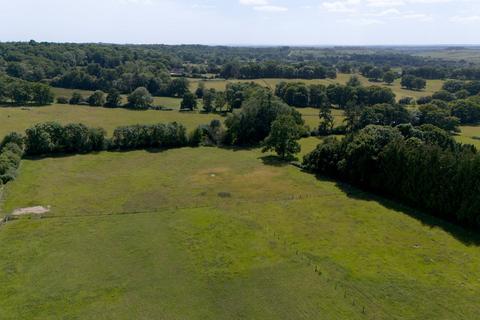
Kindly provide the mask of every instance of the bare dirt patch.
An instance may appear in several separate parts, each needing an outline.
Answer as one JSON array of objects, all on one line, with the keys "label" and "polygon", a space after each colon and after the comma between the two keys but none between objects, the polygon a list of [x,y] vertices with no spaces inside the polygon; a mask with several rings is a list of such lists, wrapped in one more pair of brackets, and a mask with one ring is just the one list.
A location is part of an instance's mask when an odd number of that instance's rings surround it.
[{"label": "bare dirt patch", "polygon": [[11,215],[15,217],[26,215],[35,214],[39,215],[42,214],[46,213],[50,211],[50,206],[45,207],[41,206],[34,206],[36,207],[31,207],[21,208],[14,210]]}]

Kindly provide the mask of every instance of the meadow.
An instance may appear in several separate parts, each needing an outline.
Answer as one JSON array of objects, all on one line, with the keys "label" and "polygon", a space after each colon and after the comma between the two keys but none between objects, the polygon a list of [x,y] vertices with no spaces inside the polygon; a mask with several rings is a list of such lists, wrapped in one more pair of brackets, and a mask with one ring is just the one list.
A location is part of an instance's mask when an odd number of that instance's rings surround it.
[{"label": "meadow", "polygon": [[3,211],[36,205],[51,206],[51,211],[40,218],[32,217],[11,221],[0,228],[0,319],[6,319],[286,319],[475,319],[480,301],[480,252],[477,238],[460,229],[356,189],[305,173],[295,167],[283,164],[257,150],[229,150],[213,148],[184,148],[165,151],[104,152],[95,154],[22,161],[19,178],[7,186]]},{"label": "meadow", "polygon": [[461,128],[460,126],[461,132],[461,133],[455,137],[458,142],[466,144],[471,144],[475,146],[480,149],[480,126],[462,126]]},{"label": "meadow", "polygon": [[[161,106],[173,109],[178,110],[180,109],[181,99],[172,97],[153,97],[154,101],[153,104],[157,106]],[[63,97],[70,98],[73,92],[77,92],[81,93],[84,98],[89,97],[94,91],[78,90],[68,89],[62,88],[58,88],[52,87],[52,91],[56,97]],[[123,103],[126,103],[127,99],[127,95],[122,95]]]},{"label": "meadow", "polygon": [[81,122],[91,126],[104,128],[110,135],[116,127],[122,125],[162,123],[176,121],[185,125],[188,130],[192,130],[199,125],[208,123],[214,119],[222,119],[221,115],[209,114],[202,114],[197,112],[191,113],[182,113],[177,110],[167,111],[159,111],[153,110],[139,111],[120,108],[114,109],[99,107],[53,104],[53,105],[41,107],[0,107],[0,137],[12,131],[22,132],[27,128],[39,122],[53,121],[57,121],[63,124],[75,122]]}]

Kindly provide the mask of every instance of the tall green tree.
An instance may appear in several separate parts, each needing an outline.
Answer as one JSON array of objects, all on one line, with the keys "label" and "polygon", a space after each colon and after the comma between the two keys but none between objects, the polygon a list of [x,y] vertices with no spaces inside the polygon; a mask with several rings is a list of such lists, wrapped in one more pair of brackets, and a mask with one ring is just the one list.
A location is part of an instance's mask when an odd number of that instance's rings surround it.
[{"label": "tall green tree", "polygon": [[192,111],[197,108],[197,105],[196,96],[190,92],[188,92],[184,94],[183,99],[181,103],[181,109],[184,110],[188,110]]},{"label": "tall green tree", "polygon": [[215,111],[220,112],[222,112],[226,104],[226,97],[224,92],[216,92],[215,97]]},{"label": "tall green tree", "polygon": [[396,76],[395,72],[391,71],[387,71],[383,76],[383,81],[388,84],[390,85],[395,81],[396,77]]},{"label": "tall green tree", "polygon": [[302,129],[291,115],[280,115],[272,124],[270,134],[263,142],[264,146],[262,152],[273,150],[283,159],[292,159],[302,149],[298,141],[301,137]]},{"label": "tall green tree", "polygon": [[320,108],[319,117],[320,117],[319,134],[323,135],[327,135],[331,133],[333,129],[334,125],[334,118],[332,114],[331,109],[329,106],[323,106]]},{"label": "tall green tree", "polygon": [[135,91],[131,93],[128,97],[129,106],[134,109],[147,109],[153,102],[153,98],[149,92],[145,87],[140,87],[135,90]]},{"label": "tall green tree", "polygon": [[214,109],[213,102],[214,104],[215,96],[215,89],[209,89],[211,90],[206,90],[204,93],[202,101],[203,101],[203,108],[205,112],[209,113],[213,111]]},{"label": "tall green tree", "polygon": [[51,90],[49,86],[43,84],[37,83],[36,83],[32,85],[31,90],[31,97],[33,102],[40,105],[46,105],[51,104],[54,100],[54,95]]},{"label": "tall green tree", "polygon": [[198,86],[195,92],[195,95],[198,97],[196,98],[202,99],[206,91],[205,84],[205,82],[204,81],[200,81],[198,84]]}]

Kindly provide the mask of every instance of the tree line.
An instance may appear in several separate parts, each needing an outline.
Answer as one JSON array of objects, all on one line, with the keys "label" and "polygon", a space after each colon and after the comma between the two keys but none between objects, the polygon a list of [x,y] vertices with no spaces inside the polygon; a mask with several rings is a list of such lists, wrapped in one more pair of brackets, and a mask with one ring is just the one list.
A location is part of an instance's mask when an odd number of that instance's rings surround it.
[{"label": "tree line", "polygon": [[67,154],[86,153],[107,150],[129,150],[151,148],[170,148],[186,146],[188,142],[186,131],[184,126],[175,122],[167,124],[140,125],[122,126],[115,129],[111,138],[106,138],[106,131],[101,128],[97,128],[89,127],[81,123],[73,123],[65,125],[55,122],[38,123],[25,131],[25,136],[21,138],[25,146],[25,156],[37,156],[55,154]]}]

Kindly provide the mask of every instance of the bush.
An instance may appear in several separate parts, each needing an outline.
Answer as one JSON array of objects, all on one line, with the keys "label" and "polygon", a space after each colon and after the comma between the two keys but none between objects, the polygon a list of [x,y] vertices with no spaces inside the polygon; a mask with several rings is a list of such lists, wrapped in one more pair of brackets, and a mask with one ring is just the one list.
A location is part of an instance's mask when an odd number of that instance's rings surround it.
[{"label": "bush", "polygon": [[153,98],[148,90],[144,87],[139,87],[128,96],[128,107],[132,108],[133,109],[148,109],[153,102]]},{"label": "bush", "polygon": [[60,104],[69,104],[69,99],[65,97],[58,97],[57,99],[57,103]]},{"label": "bush", "polygon": [[77,92],[74,92],[73,91],[72,96],[69,101],[69,104],[74,105],[80,104],[80,103],[84,102],[84,99],[81,93]]},{"label": "bush", "polygon": [[426,97],[421,97],[417,99],[417,104],[422,105],[431,103],[433,99],[431,96],[424,96]]},{"label": "bush", "polygon": [[4,137],[0,145],[0,149],[4,147],[6,145],[10,143],[13,143],[17,145],[23,150],[25,143],[25,138],[24,136],[20,134],[15,132],[11,132]]},{"label": "bush", "polygon": [[399,104],[404,105],[411,105],[415,103],[415,102],[414,98],[410,97],[404,97],[399,100]]},{"label": "bush", "polygon": [[104,91],[96,90],[88,99],[88,104],[91,106],[102,106],[106,103]]},{"label": "bush", "polygon": [[10,181],[15,179],[17,170],[23,155],[23,139],[19,139],[19,135],[11,133],[3,139],[0,151],[0,182],[4,184]]}]

